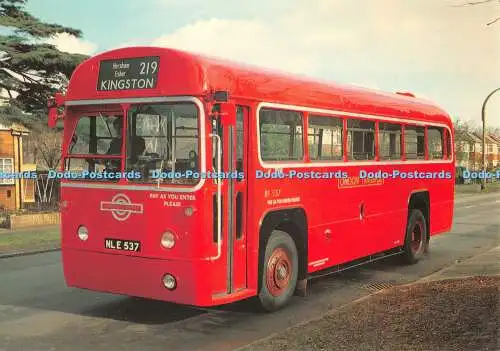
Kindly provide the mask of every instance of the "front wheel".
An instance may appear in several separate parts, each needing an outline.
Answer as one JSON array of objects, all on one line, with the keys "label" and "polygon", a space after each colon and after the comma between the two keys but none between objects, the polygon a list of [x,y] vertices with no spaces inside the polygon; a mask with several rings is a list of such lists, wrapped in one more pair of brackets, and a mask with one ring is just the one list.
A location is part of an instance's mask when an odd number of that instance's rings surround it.
[{"label": "front wheel", "polygon": [[421,211],[417,209],[413,209],[410,213],[408,221],[404,246],[404,261],[410,264],[414,264],[420,261],[427,249],[428,241],[428,230],[425,217]]},{"label": "front wheel", "polygon": [[285,306],[291,298],[296,288],[298,275],[298,256],[297,249],[293,240],[286,232],[276,230],[272,232],[265,249],[264,259],[262,263],[261,278],[261,288],[258,296],[261,305],[266,311],[270,312],[275,311]]}]

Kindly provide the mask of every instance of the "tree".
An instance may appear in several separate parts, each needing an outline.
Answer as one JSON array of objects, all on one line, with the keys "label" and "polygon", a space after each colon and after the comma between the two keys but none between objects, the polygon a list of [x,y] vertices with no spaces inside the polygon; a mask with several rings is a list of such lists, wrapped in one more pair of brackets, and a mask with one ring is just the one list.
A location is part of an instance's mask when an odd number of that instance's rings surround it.
[{"label": "tree", "polygon": [[477,124],[473,121],[468,121],[460,119],[457,119],[453,122],[454,126],[454,130],[455,134],[454,141],[456,153],[456,158],[459,164],[468,164],[470,155],[469,156],[469,152],[473,149],[473,139],[471,139],[470,134],[474,133],[478,128]]},{"label": "tree", "polygon": [[61,132],[54,130],[44,131],[32,130],[31,134],[25,138],[27,142],[27,152],[29,152],[34,159],[34,161],[37,165],[37,169],[42,170],[52,170],[57,169],[60,163],[62,155],[62,136]]},{"label": "tree", "polygon": [[29,114],[25,113],[15,106],[10,105],[0,106],[0,123],[5,125],[20,124],[28,128],[31,133],[27,136],[23,137],[23,153],[25,162],[30,163],[36,163],[40,169],[56,169],[60,163],[61,157],[61,152],[62,132],[58,129],[48,129],[46,121],[46,117],[36,114]]},{"label": "tree", "polygon": [[465,136],[469,133],[473,133],[478,132],[480,127],[478,126],[476,122],[469,120],[463,120],[459,118],[458,118],[453,122],[455,134],[455,139],[459,141],[461,137]]},{"label": "tree", "polygon": [[54,24],[44,23],[24,10],[26,0],[0,0],[0,28],[7,29],[11,34],[0,35],[0,88],[6,91],[10,104],[14,105],[27,112],[37,112],[42,113],[46,111],[47,98],[54,94],[56,90],[64,89],[71,74],[77,65],[87,57],[79,54],[72,54],[61,52],[53,45],[41,42],[44,40],[60,33],[68,33],[77,37],[81,37],[81,31],[75,29]]}]

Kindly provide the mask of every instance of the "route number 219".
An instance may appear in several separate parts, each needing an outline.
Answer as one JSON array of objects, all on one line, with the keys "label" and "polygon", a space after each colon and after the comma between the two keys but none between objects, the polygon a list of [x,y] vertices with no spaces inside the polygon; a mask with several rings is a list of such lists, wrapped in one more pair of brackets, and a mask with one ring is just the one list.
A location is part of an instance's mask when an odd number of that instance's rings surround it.
[{"label": "route number 219", "polygon": [[158,63],[157,61],[153,61],[151,62],[140,62],[139,69],[140,67],[139,74],[142,75],[147,75],[156,73],[158,67]]}]

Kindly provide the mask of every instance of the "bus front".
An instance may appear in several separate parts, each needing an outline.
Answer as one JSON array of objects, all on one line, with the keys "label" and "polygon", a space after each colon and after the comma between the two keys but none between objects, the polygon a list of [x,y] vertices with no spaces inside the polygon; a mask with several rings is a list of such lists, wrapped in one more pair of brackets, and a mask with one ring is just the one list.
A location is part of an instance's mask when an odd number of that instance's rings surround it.
[{"label": "bus front", "polygon": [[[220,138],[213,134],[212,124],[206,111],[208,107],[202,99],[198,72],[188,69],[187,60],[174,53],[169,56],[159,49],[150,48],[114,50],[87,60],[75,70],[64,98],[64,119],[63,170],[57,175],[61,178],[61,224],[63,268],[67,286],[130,296],[135,296],[200,306],[217,304],[214,296],[227,293],[226,252],[222,246],[222,237],[220,197],[223,191],[220,180],[206,178],[207,168],[212,169],[217,160]],[[53,125],[56,118],[54,104],[49,116]]]}]

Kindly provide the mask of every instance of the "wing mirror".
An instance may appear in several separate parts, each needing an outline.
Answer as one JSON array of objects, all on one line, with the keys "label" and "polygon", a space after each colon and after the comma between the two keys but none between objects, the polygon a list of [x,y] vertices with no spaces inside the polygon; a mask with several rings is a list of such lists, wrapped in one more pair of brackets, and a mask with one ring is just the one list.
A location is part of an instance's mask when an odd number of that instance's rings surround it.
[{"label": "wing mirror", "polygon": [[60,93],[56,93],[54,97],[49,98],[47,102],[48,112],[48,124],[49,128],[55,128],[57,124],[57,119],[64,119],[64,111],[59,110],[64,106],[65,100],[64,96]]}]

